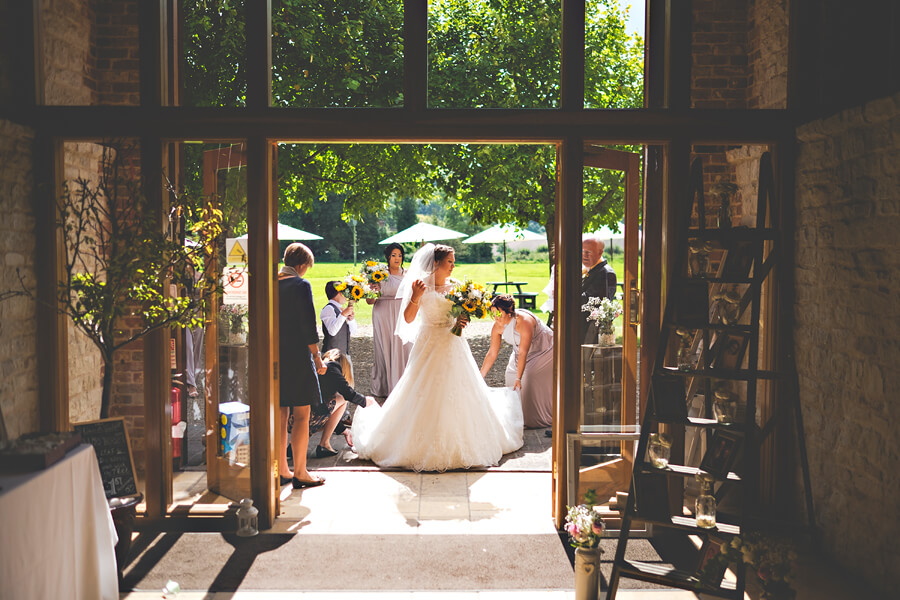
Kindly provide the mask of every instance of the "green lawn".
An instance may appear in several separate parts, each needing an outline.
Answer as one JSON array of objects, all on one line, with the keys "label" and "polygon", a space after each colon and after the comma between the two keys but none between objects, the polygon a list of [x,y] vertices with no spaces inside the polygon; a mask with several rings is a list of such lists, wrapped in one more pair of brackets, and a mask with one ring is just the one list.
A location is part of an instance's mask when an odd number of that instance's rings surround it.
[{"label": "green lawn", "polygon": [[[507,269],[510,281],[527,282],[522,291],[537,292],[536,306],[540,307],[548,298],[542,291],[549,279],[549,268],[547,262],[507,262]],[[350,271],[359,270],[350,263],[329,263],[317,262],[313,268],[306,273],[306,278],[310,281],[313,291],[316,310],[320,311],[327,301],[324,291],[325,285],[328,281],[340,278]],[[476,264],[457,263],[453,276],[460,279],[468,277],[475,281],[482,282],[503,280],[503,262],[498,263]],[[357,304],[356,317],[360,324],[371,324],[371,306],[363,301]],[[622,254],[615,256],[610,263],[616,272],[620,282],[624,272]]]}]

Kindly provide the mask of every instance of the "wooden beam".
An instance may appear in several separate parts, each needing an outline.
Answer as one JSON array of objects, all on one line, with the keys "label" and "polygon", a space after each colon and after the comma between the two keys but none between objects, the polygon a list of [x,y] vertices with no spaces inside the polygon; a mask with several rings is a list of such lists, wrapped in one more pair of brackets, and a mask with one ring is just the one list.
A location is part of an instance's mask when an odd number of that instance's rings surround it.
[{"label": "wooden beam", "polygon": [[277,190],[274,177],[275,162],[274,157],[275,147],[264,138],[257,136],[248,139],[247,184],[247,205],[249,260],[250,337],[249,341],[250,437],[252,450],[250,456],[250,484],[252,497],[259,512],[258,519],[261,528],[268,529],[275,523],[277,498],[276,477],[277,473],[276,432],[278,399],[275,374],[278,344],[275,316],[277,312],[276,284],[278,259],[276,252],[278,244],[275,228],[277,220]]},{"label": "wooden beam", "polygon": [[271,66],[272,62],[271,41],[271,0],[255,0],[246,4],[245,10],[246,20],[247,59],[247,98],[246,103],[248,108],[265,111],[271,104]]},{"label": "wooden beam", "polygon": [[654,109],[574,111],[513,109],[492,110],[466,109],[428,110],[417,113],[404,109],[307,109],[287,108],[269,109],[178,107],[151,108],[127,107],[43,106],[22,115],[13,111],[5,117],[29,123],[39,130],[68,139],[96,139],[155,135],[174,140],[226,141],[258,135],[283,142],[347,142],[354,141],[378,143],[461,142],[555,143],[572,136],[610,143],[664,143],[676,138],[686,138],[698,143],[774,143],[787,130],[794,128],[793,114],[785,110],[760,110]]},{"label": "wooden beam", "polygon": [[660,108],[665,106],[666,50],[666,12],[668,0],[645,0],[645,40],[644,63],[644,108]]},{"label": "wooden beam", "polygon": [[665,37],[666,41],[665,45],[664,106],[673,109],[688,109],[691,105],[692,22],[692,0],[667,0],[667,12]]},{"label": "wooden beam", "polygon": [[633,159],[640,156],[633,153],[597,146],[593,144],[586,144],[584,148],[584,165],[597,168],[627,171],[633,167]]},{"label": "wooden beam", "polygon": [[68,318],[57,309],[58,282],[65,278],[65,249],[62,232],[57,225],[58,212],[57,203],[63,189],[64,169],[63,165],[64,153],[62,141],[44,136],[37,136],[34,145],[34,177],[35,257],[37,342],[40,430],[44,432],[68,431],[72,428],[69,422]]},{"label": "wooden beam", "polygon": [[[145,447],[146,473],[145,490],[147,510],[146,514],[150,519],[164,516],[173,499],[172,484],[172,448],[171,437],[172,409],[169,398],[171,379],[168,356],[170,331],[166,329],[157,329],[143,338],[143,356]],[[161,222],[165,223],[167,219],[162,182],[163,149],[159,138],[141,138],[140,156],[142,187],[145,196],[161,217]]]},{"label": "wooden beam", "polygon": [[585,34],[585,0],[562,0],[560,74],[560,107],[564,110],[583,110],[584,106]]},{"label": "wooden beam", "polygon": [[664,205],[666,194],[665,182],[666,166],[666,149],[662,146],[649,146],[645,149],[644,168],[644,185],[642,231],[643,235],[641,259],[641,315],[640,410],[641,417],[645,416],[648,405],[649,384],[658,347],[662,313],[662,284],[663,276],[661,243],[662,239]]},{"label": "wooden beam", "polygon": [[423,111],[427,108],[427,83],[428,79],[427,64],[427,0],[404,0],[404,105],[405,109],[415,113]]},{"label": "wooden beam", "polygon": [[556,313],[554,318],[555,328],[554,361],[557,375],[555,381],[555,412],[553,420],[553,445],[554,517],[558,528],[562,527],[565,515],[567,482],[566,445],[566,433],[575,432],[578,427],[581,397],[580,348],[583,340],[581,325],[581,241],[583,225],[583,142],[580,137],[567,140],[558,147],[557,162],[558,181],[556,203],[556,238],[557,260],[555,298]]}]

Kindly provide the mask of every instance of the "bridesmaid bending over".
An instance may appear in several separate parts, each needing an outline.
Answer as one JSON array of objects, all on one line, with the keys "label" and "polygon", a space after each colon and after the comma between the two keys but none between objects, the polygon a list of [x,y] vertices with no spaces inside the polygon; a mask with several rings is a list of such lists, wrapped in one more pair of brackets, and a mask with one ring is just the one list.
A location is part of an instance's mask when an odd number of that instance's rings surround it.
[{"label": "bridesmaid bending over", "polygon": [[514,347],[505,372],[506,386],[520,391],[525,428],[546,428],[552,424],[553,349],[553,331],[529,311],[516,308],[515,300],[508,294],[499,294],[492,299],[491,310],[494,320],[491,332],[491,344],[482,364],[481,373],[483,377],[489,372],[499,353],[502,339]]}]

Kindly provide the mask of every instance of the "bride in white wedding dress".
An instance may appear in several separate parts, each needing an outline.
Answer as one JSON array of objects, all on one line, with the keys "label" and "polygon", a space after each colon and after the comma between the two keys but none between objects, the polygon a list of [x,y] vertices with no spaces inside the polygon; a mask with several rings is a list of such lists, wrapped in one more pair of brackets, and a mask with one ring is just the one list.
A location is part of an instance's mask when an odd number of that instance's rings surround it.
[{"label": "bride in white wedding dress", "polygon": [[419,471],[432,471],[496,465],[504,454],[515,451],[523,445],[523,414],[518,394],[508,388],[489,388],[482,377],[466,340],[449,332],[456,321],[450,314],[451,303],[444,296],[454,285],[450,278],[455,260],[452,247],[427,244],[416,252],[397,294],[402,300],[396,332],[404,341],[415,341],[408,363],[400,380],[382,406],[377,404],[356,410],[352,427],[355,453],[383,467],[404,467]]}]

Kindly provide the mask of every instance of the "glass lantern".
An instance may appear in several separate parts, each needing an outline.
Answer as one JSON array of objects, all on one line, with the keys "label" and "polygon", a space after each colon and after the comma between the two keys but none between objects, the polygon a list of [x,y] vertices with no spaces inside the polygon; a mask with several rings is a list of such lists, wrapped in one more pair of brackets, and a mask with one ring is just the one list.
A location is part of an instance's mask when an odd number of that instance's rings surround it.
[{"label": "glass lantern", "polygon": [[711,243],[696,240],[689,243],[689,257],[688,264],[690,277],[706,277],[709,262],[708,257],[712,249]]},{"label": "glass lantern", "polygon": [[648,448],[648,455],[652,466],[661,469],[666,468],[669,462],[672,442],[666,434],[658,433],[652,433],[650,437]]},{"label": "glass lantern", "polygon": [[677,368],[681,371],[692,371],[696,366],[697,356],[695,352],[692,352],[691,348],[693,341],[693,331],[686,328],[677,328],[676,333],[679,338],[679,346],[677,352]]},{"label": "glass lantern", "polygon": [[726,388],[723,387],[716,390],[714,394],[713,410],[717,422],[721,424],[731,424],[737,422],[737,414],[738,404],[736,395]]},{"label": "glass lantern", "polygon": [[258,534],[258,510],[253,505],[253,499],[245,498],[240,501],[240,506],[237,511],[236,515],[238,520],[238,528],[236,534],[242,537],[251,537]]},{"label": "glass lantern", "polygon": [[716,479],[708,473],[700,472],[695,476],[701,487],[701,492],[695,501],[695,515],[697,526],[702,528],[709,529],[716,527],[716,500],[712,493],[713,484]]},{"label": "glass lantern", "polygon": [[719,322],[724,325],[733,325],[737,323],[739,316],[740,296],[734,289],[726,290],[714,295],[712,298],[716,303],[716,315]]}]

